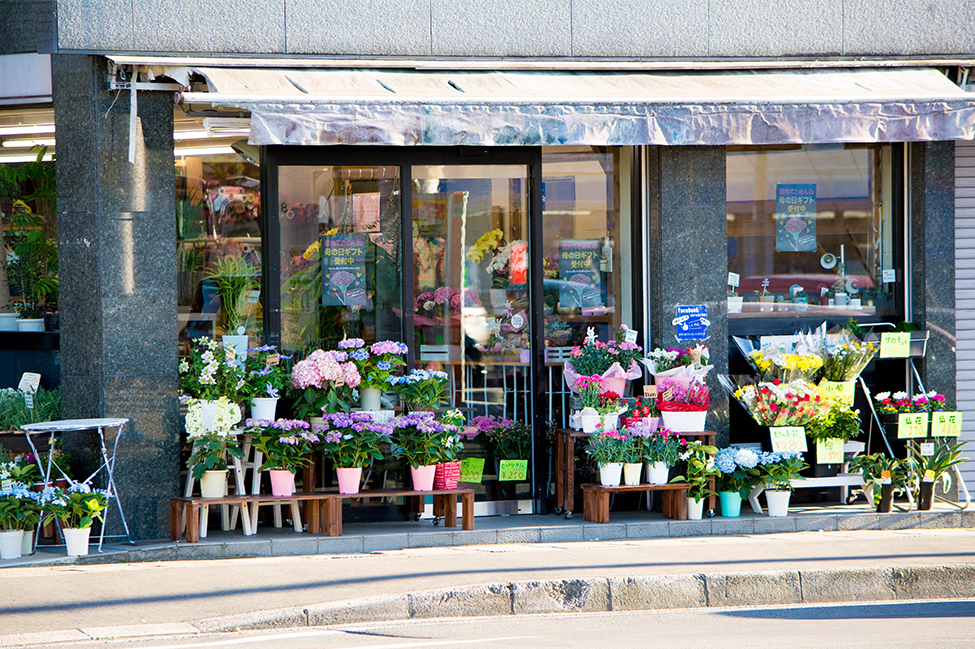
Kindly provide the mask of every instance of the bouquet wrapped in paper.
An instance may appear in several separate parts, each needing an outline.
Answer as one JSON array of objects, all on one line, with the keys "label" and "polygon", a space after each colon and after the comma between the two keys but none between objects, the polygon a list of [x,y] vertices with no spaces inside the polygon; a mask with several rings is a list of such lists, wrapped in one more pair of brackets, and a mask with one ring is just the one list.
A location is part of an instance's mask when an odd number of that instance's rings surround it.
[{"label": "bouquet wrapped in paper", "polygon": [[856,380],[866,366],[880,350],[876,344],[862,341],[847,329],[841,329],[837,333],[827,336],[825,347],[825,355],[823,369],[823,378],[828,381],[841,382]]},{"label": "bouquet wrapped in paper", "polygon": [[719,375],[719,381],[753,418],[758,424],[766,426],[803,426],[817,415],[823,406],[823,399],[812,384],[803,381],[783,382],[778,380],[766,381],[757,381],[752,377]]},{"label": "bouquet wrapped in paper", "polygon": [[763,349],[758,347],[750,340],[738,337],[733,337],[736,343],[761,380],[765,382],[778,381],[784,383],[789,383],[797,381],[812,382],[823,366],[823,356],[803,346],[797,346],[794,342],[789,351],[778,348]]},{"label": "bouquet wrapped in paper", "polygon": [[643,361],[650,372],[655,378],[655,383],[659,384],[659,378],[698,378],[703,379],[713,366],[709,364],[709,351],[707,347],[699,345],[685,349],[654,349]]},{"label": "bouquet wrapped in paper", "polygon": [[707,411],[709,404],[709,391],[702,377],[694,377],[686,384],[673,377],[659,379],[657,384],[658,390],[657,408],[662,412],[696,412]]},{"label": "bouquet wrapped in paper", "polygon": [[635,360],[641,356],[642,348],[635,343],[626,340],[627,327],[623,324],[618,331],[615,340],[605,342],[597,341],[594,328],[589,328],[587,337],[582,345],[575,347],[570,354],[571,359],[564,362],[563,377],[570,390],[576,392],[576,379],[581,376],[599,375],[604,381],[604,387],[611,389],[619,394],[623,394],[627,380],[631,380],[642,376],[642,372]]}]

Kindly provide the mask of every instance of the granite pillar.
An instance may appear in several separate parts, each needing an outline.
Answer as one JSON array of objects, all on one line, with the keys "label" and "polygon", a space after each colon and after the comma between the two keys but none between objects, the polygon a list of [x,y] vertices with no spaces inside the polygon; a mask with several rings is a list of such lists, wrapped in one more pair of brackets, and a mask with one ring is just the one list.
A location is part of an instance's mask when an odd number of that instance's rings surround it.
[{"label": "granite pillar", "polygon": [[[133,539],[163,538],[168,528],[168,498],[179,491],[179,437],[177,417],[176,246],[173,139],[173,101],[170,93],[139,92],[135,162],[128,162],[130,93],[107,90],[105,58],[80,55],[53,55],[52,68],[58,149],[57,154],[59,267],[61,286],[61,377],[63,418],[126,417],[133,421],[119,442],[115,477]],[[82,468],[93,461],[92,435],[81,434],[66,441]],[[118,533],[121,528],[117,517],[110,521],[109,532]]]},{"label": "granite pillar", "polygon": [[727,271],[726,160],[724,147],[656,147],[649,150],[648,165],[650,222],[648,236],[650,255],[650,311],[652,334],[651,347],[673,347],[694,344],[676,340],[674,321],[677,305],[706,305],[710,322],[708,344],[713,369],[708,378],[712,406],[709,410],[707,427],[719,433],[718,443],[725,446],[728,441],[728,400],[719,385],[715,375],[728,372],[728,340],[726,287]]}]

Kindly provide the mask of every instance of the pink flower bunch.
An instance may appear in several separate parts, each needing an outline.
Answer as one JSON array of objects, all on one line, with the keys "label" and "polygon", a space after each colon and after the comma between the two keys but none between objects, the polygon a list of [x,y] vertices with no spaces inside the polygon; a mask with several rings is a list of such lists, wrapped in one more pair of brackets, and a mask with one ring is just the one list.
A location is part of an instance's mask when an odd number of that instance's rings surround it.
[{"label": "pink flower bunch", "polygon": [[348,357],[345,353],[326,351],[319,349],[294,365],[291,376],[292,387],[303,390],[309,387],[322,388],[328,381],[334,386],[346,386],[354,388],[359,385],[361,377],[354,363],[350,362],[339,362],[338,357]]},{"label": "pink flower bunch", "polygon": [[582,389],[593,388],[595,387],[601,390],[603,381],[602,377],[599,375],[594,375],[590,376],[579,376],[576,380],[575,384],[577,388]]},{"label": "pink flower bunch", "polygon": [[391,354],[396,355],[405,355],[408,351],[408,347],[403,343],[388,340],[375,343],[369,347],[370,351],[373,355]]},{"label": "pink flower bunch", "polygon": [[437,304],[449,304],[453,296],[453,290],[449,287],[440,287],[435,290],[433,296],[433,301]]}]

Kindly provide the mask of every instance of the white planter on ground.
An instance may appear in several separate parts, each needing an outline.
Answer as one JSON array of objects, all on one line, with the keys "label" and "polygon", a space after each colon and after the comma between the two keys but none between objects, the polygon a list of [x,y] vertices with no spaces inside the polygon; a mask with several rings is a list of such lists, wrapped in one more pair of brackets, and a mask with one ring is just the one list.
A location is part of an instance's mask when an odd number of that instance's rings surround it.
[{"label": "white planter on ground", "polygon": [[669,469],[664,462],[646,462],[647,481],[649,484],[660,485],[667,484],[669,476]]},{"label": "white planter on ground", "polygon": [[700,501],[696,501],[693,497],[689,496],[687,498],[687,516],[688,520],[702,520],[704,505],[706,498],[702,498]]},{"label": "white planter on ground", "polygon": [[89,540],[91,530],[90,526],[85,528],[63,528],[62,532],[65,542],[68,556],[88,556]]},{"label": "white planter on ground", "polygon": [[599,466],[601,486],[620,486],[622,477],[623,463],[608,463]]},{"label": "white planter on ground", "polygon": [[34,529],[30,530],[25,530],[23,538],[22,553],[23,556],[31,556],[34,552]]},{"label": "white planter on ground", "polygon": [[643,468],[643,464],[638,462],[636,463],[624,463],[623,468],[623,483],[627,486],[637,486],[641,484],[641,476]]},{"label": "white planter on ground", "polygon": [[276,408],[279,399],[270,397],[251,398],[251,417],[254,419],[272,421],[276,420]]},{"label": "white planter on ground", "polygon": [[791,495],[791,490],[774,490],[766,489],[764,492],[768,507],[768,515],[774,517],[784,517],[788,515],[789,503]]},{"label": "white planter on ground", "polygon": [[10,531],[4,531],[0,532],[0,559],[5,560],[9,560],[21,558],[23,545],[23,530],[12,530]]}]

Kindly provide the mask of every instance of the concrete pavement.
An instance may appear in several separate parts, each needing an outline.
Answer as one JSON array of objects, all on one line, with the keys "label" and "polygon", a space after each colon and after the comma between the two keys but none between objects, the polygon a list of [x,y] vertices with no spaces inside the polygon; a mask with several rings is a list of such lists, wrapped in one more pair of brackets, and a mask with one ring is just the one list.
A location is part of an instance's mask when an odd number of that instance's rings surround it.
[{"label": "concrete pavement", "polygon": [[150,635],[167,632],[174,623],[184,632],[315,625],[412,618],[581,611],[630,610],[819,602],[883,601],[975,597],[975,529],[901,529],[618,540],[598,542],[503,544],[416,548],[361,554],[323,554],[289,557],[22,567],[0,570],[0,646],[19,646],[102,637]]}]

